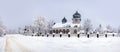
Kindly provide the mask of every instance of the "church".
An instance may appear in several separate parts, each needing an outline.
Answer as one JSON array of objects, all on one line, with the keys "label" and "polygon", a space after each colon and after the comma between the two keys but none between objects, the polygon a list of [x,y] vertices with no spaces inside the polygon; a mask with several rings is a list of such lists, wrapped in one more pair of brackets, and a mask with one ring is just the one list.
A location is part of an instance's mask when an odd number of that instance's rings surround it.
[{"label": "church", "polygon": [[80,24],[81,20],[81,14],[77,11],[73,14],[72,21],[71,23],[66,21],[68,20],[64,17],[61,22],[62,23],[55,23],[52,27],[52,29],[50,33],[51,33],[60,34],[58,33],[66,34],[70,33],[71,34],[78,34],[76,33],[80,32],[80,28],[81,28]]}]

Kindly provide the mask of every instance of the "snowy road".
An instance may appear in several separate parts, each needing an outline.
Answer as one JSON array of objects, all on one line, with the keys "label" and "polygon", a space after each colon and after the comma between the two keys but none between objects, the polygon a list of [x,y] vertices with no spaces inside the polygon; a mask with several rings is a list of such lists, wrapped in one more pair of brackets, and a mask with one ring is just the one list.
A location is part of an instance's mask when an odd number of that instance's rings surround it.
[{"label": "snowy road", "polygon": [[4,51],[5,47],[5,41],[6,41],[5,37],[3,38],[0,37],[0,52],[4,52],[5,50]]},{"label": "snowy road", "polygon": [[62,37],[63,38],[58,37],[52,38],[54,37],[32,37],[28,36],[16,35],[11,35],[9,36],[5,36],[7,37],[0,38],[0,52],[120,52],[120,39],[119,37],[115,37],[103,38],[105,37],[101,38],[84,38],[86,37],[81,38],[71,37],[72,38]]},{"label": "snowy road", "polygon": [[6,40],[5,48],[5,52],[29,52],[27,49],[16,41],[15,37],[11,36],[9,37],[7,37]]}]

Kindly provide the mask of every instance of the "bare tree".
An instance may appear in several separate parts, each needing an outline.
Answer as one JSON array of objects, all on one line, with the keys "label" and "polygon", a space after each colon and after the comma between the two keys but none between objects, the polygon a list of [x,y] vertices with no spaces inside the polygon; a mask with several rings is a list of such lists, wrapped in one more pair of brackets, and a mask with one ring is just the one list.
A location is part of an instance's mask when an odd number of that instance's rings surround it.
[{"label": "bare tree", "polygon": [[109,25],[106,26],[107,32],[108,33],[112,33],[113,32],[113,28]]},{"label": "bare tree", "polygon": [[86,33],[86,34],[92,30],[92,27],[91,20],[87,19],[84,21],[83,28]]},{"label": "bare tree", "polygon": [[9,29],[8,31],[7,29],[7,34],[17,34],[18,32],[14,29]]},{"label": "bare tree", "polygon": [[34,31],[37,31],[38,34],[45,33],[45,31],[47,28],[47,23],[44,17],[39,17],[35,18],[33,26],[36,30]]},{"label": "bare tree", "polygon": [[6,34],[6,29],[1,20],[0,21],[0,36],[4,36],[2,35]]},{"label": "bare tree", "polygon": [[51,19],[48,23],[48,27],[47,25],[48,29],[47,29],[50,34],[51,29],[52,31],[52,26],[56,23],[52,20]]},{"label": "bare tree", "polygon": [[118,28],[118,34],[120,34],[120,25]]},{"label": "bare tree", "polygon": [[21,30],[22,30],[19,26],[18,30],[18,34],[21,34]]},{"label": "bare tree", "polygon": [[101,23],[97,29],[96,27],[96,32],[103,33],[103,29]]}]

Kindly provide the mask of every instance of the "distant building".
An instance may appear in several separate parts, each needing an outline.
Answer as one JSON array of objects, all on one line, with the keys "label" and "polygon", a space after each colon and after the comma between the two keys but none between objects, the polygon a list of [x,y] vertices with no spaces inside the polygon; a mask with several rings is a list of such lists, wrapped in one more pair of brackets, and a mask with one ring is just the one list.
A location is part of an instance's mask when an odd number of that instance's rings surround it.
[{"label": "distant building", "polygon": [[73,15],[72,22],[73,23],[67,22],[67,19],[65,17],[63,18],[61,23],[57,23],[54,25],[53,26],[51,31],[50,32],[50,33],[54,33],[58,34],[61,33],[66,34],[71,33],[72,34],[76,34],[80,31],[81,25],[80,27],[81,17],[80,12],[79,14],[77,10]]}]

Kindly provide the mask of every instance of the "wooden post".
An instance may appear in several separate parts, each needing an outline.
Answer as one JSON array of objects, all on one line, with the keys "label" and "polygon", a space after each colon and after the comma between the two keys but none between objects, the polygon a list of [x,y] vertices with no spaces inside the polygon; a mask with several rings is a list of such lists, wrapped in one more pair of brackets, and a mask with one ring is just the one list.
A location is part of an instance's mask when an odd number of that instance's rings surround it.
[{"label": "wooden post", "polygon": [[55,37],[54,33],[53,36],[54,37]]},{"label": "wooden post", "polygon": [[97,38],[99,38],[99,34],[97,34]]},{"label": "wooden post", "polygon": [[89,34],[87,34],[87,38],[89,38]]},{"label": "wooden post", "polygon": [[79,39],[80,35],[80,32],[77,32],[77,36]]},{"label": "wooden post", "polygon": [[68,34],[68,37],[70,37],[70,34]]},{"label": "wooden post", "polygon": [[48,36],[46,37],[49,37],[49,33],[45,34]]},{"label": "wooden post", "polygon": [[107,34],[105,34],[106,39],[107,38]]},{"label": "wooden post", "polygon": [[70,32],[68,32],[68,37],[72,37],[70,35]]},{"label": "wooden post", "polygon": [[48,37],[49,37],[48,33],[47,36]]},{"label": "wooden post", "polygon": [[44,35],[41,36],[44,37]]},{"label": "wooden post", "polygon": [[113,38],[115,36],[113,33]]},{"label": "wooden post", "polygon": [[62,37],[61,33],[60,36],[61,37]]},{"label": "wooden post", "polygon": [[80,36],[78,33],[77,37],[79,38]]}]

